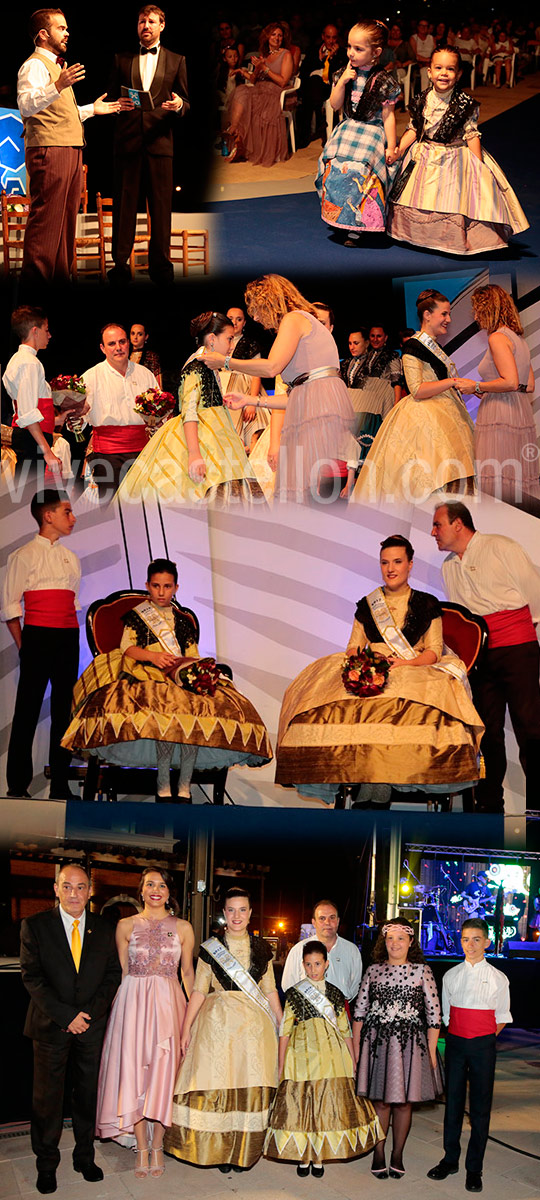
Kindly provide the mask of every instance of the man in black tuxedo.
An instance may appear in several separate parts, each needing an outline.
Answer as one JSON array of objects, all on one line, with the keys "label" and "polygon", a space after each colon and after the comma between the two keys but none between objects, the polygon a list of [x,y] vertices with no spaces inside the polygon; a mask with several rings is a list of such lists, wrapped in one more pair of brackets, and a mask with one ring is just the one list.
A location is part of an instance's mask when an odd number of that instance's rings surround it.
[{"label": "man in black tuxedo", "polygon": [[160,46],[160,38],[165,25],[164,12],[151,3],[140,9],[138,19],[139,52],[117,54],[108,94],[119,94],[122,87],[150,93],[154,107],[147,111],[136,103],[134,109],[122,113],[116,124],[114,143],[114,192],[112,252],[115,265],[109,276],[113,283],[130,279],[128,262],[134,242],[138,201],[142,181],[144,194],[148,201],[151,223],[151,236],[149,250],[149,273],[155,283],[169,283],[174,280],[173,267],[169,257],[173,180],[173,130],[175,121],[189,110],[185,58]]},{"label": "man in black tuxedo", "polygon": [[62,1130],[65,1075],[69,1064],[71,1071],[71,1111],[74,1132],[73,1167],[88,1183],[103,1180],[103,1172],[94,1162],[94,1139],[97,1087],[102,1044],[110,1005],[121,980],[121,971],[112,928],[100,918],[86,911],[91,881],[79,865],[66,865],[53,886],[60,905],[23,920],[21,930],[21,970],[23,983],[31,997],[24,1032],[34,1043],[34,1072],[31,1135],[38,1173],[36,1186],[39,1192],[46,1194],[56,1191],[56,1169],[60,1160],[59,1143]]}]

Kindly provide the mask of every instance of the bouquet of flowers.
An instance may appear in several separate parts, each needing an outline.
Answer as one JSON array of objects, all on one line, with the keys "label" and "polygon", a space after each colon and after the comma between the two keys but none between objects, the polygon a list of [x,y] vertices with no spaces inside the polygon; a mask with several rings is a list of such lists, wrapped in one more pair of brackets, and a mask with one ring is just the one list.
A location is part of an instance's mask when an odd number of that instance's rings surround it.
[{"label": "bouquet of flowers", "polygon": [[385,657],[373,652],[368,645],[364,650],[357,652],[346,657],[342,672],[342,679],[346,691],[353,695],[364,697],[379,695],[384,688],[390,671],[390,665]]},{"label": "bouquet of flowers", "polygon": [[137,396],[135,400],[134,411],[142,415],[146,425],[149,439],[157,428],[166,421],[171,414],[175,402],[173,394],[154,388],[149,388]]},{"label": "bouquet of flowers", "polygon": [[179,670],[176,675],[176,680],[178,684],[188,690],[200,695],[207,695],[214,696],[220,679],[220,672],[213,657],[212,658],[195,659],[187,666]]},{"label": "bouquet of flowers", "polygon": [[75,434],[77,441],[83,441],[82,430],[83,425],[82,419],[85,409],[86,387],[82,378],[77,375],[65,375],[57,376],[50,381],[53,403],[57,410],[66,415],[66,424]]}]

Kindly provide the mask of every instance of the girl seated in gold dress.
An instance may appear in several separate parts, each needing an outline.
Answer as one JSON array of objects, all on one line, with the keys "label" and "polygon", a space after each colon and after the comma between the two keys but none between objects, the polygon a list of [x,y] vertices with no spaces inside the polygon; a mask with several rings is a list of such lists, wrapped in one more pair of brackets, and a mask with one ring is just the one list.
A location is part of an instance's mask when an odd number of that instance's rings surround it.
[{"label": "girl seated in gold dress", "polygon": [[[189,801],[191,779],[196,762],[199,770],[217,769],[239,763],[258,767],[273,756],[264,723],[249,701],[239,693],[230,680],[221,673],[215,692],[191,689],[192,683],[181,676],[190,665],[197,674],[196,660],[200,660],[197,644],[198,626],[196,615],[174,603],[178,582],[177,565],[163,558],[149,564],[147,584],[148,598],[124,616],[125,629],[119,649],[96,657],[75,685],[73,718],[61,744],[76,752],[89,751],[111,764],[136,767],[157,767],[157,799],[170,798],[170,767],[180,768],[178,798]],[[214,660],[204,659],[211,677],[219,673]]]},{"label": "girl seated in gold dress", "polygon": [[340,784],[361,783],[360,800],[388,803],[392,787],[446,794],[471,786],[478,778],[478,752],[483,726],[471,700],[464,664],[443,645],[441,610],[437,598],[429,594],[411,589],[408,582],[413,563],[413,549],[408,539],[396,534],[382,542],[380,561],[383,584],[359,602],[347,651],[348,656],[369,647],[389,663],[388,677],[378,694],[358,696],[345,689],[343,679],[344,653],[330,655],[308,666],[288,688],[283,699],[278,737],[276,782],[332,804]]}]

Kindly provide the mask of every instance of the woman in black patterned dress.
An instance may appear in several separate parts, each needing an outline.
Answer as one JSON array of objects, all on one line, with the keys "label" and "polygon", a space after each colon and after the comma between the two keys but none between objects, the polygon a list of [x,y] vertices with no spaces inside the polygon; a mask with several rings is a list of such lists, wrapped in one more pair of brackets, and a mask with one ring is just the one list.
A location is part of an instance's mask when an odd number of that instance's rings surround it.
[{"label": "woman in black patterned dress", "polygon": [[353,1045],[358,1064],[357,1093],[372,1100],[385,1134],[392,1118],[392,1152],[388,1171],[385,1162],[385,1143],[379,1143],[374,1152],[371,1171],[377,1178],[400,1178],[404,1174],[403,1149],[410,1130],[413,1103],[435,1100],[443,1088],[440,1060],[436,1049],[441,1019],[439,998],[433,973],[425,962],[411,923],[400,917],[388,920],[383,926],[373,952],[373,963],[366,972],[354,1011]]}]

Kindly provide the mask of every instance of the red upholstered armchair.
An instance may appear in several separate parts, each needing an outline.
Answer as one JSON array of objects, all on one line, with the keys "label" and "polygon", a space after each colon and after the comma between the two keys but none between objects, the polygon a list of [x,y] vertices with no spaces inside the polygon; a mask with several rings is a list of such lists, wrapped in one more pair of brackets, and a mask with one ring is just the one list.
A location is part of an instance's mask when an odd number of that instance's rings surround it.
[{"label": "red upholstered armchair", "polygon": [[[145,590],[127,589],[114,592],[103,598],[94,601],[87,611],[86,628],[88,644],[94,656],[119,648],[124,628],[122,616],[148,596]],[[108,800],[116,800],[119,792],[125,794],[155,794],[155,770],[125,767],[105,763],[95,754],[90,754],[83,792],[83,800],[94,800],[97,794],[105,794]],[[213,790],[213,803],[223,805],[227,776],[227,768],[200,771],[195,768],[192,782],[212,784]],[[194,611],[174,601],[175,605],[193,624],[195,642],[198,642],[200,631],[199,622]],[[232,671],[224,664],[219,664],[221,671],[232,679]],[[172,776],[173,787],[176,786],[174,770]]]},{"label": "red upholstered armchair", "polygon": [[484,618],[474,615],[463,606],[447,601],[441,602],[444,643],[462,659],[469,675],[487,646],[488,628]]}]

